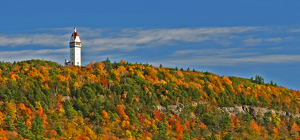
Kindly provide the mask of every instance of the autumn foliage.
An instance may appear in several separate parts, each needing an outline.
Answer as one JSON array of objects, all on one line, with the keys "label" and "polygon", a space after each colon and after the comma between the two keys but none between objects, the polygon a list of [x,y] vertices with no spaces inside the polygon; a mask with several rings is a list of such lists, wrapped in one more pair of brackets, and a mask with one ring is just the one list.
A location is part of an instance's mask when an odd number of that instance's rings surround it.
[{"label": "autumn foliage", "polygon": [[147,64],[132,64],[123,60],[118,63],[112,63],[108,60],[88,63],[85,67],[63,66],[51,61],[33,60],[11,63],[0,62],[0,139],[75,139],[88,140],[101,139],[105,140],[112,139],[144,140],[169,139],[189,139],[193,140],[200,139],[230,139],[234,138],[243,139],[299,139],[299,132],[300,118],[287,116],[271,111],[260,116],[253,114],[242,113],[237,114],[220,111],[220,107],[245,106],[257,107],[279,111],[284,111],[295,116],[299,114],[300,102],[300,92],[281,87],[272,82],[266,84],[261,76],[249,79],[234,77],[219,76],[211,73],[172,68],[157,67]]}]

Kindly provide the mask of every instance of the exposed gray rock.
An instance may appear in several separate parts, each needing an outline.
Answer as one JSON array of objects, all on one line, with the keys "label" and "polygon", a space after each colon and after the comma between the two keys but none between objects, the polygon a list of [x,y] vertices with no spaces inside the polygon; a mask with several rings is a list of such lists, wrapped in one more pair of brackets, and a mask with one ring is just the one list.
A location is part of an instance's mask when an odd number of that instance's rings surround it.
[{"label": "exposed gray rock", "polygon": [[283,111],[278,111],[271,109],[257,107],[245,106],[235,106],[233,107],[220,107],[220,109],[222,112],[226,112],[230,114],[237,115],[238,113],[245,114],[247,111],[251,116],[255,117],[259,115],[263,117],[265,113],[271,112],[269,113],[273,114],[275,113],[277,114],[289,117],[297,118],[300,117],[300,115],[295,115],[289,112]]},{"label": "exposed gray rock", "polygon": [[[236,106],[232,107],[219,107],[220,110],[229,114],[236,115],[240,112],[243,116],[244,115],[247,113],[248,113],[254,118],[258,117],[256,116],[260,116],[264,117],[265,113],[271,112],[269,113],[273,114],[275,113],[277,114],[289,117],[298,118],[300,118],[300,113],[299,115],[295,115],[289,112],[283,111],[278,111],[271,109],[263,108],[259,107],[243,106]],[[178,115],[184,110],[185,106],[186,105],[180,104],[176,104],[178,105],[169,105],[168,108],[171,112],[173,114]],[[168,109],[162,106],[158,105],[155,107],[161,112],[166,112],[167,110]],[[205,102],[194,102],[193,101],[192,106],[196,106],[200,104],[208,104]],[[196,117],[194,114],[190,116],[192,117]]]},{"label": "exposed gray rock", "polygon": [[72,97],[70,96],[64,96],[62,97],[63,101],[68,100],[72,100]]},{"label": "exposed gray rock", "polygon": [[155,107],[159,110],[158,111],[162,112],[166,112],[166,108],[162,106],[158,105]]}]

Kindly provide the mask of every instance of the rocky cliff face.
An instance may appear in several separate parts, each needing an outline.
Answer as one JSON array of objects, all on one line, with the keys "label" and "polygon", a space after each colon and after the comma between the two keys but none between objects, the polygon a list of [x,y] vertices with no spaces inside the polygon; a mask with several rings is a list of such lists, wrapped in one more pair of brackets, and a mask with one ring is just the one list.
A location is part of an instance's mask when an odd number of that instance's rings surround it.
[{"label": "rocky cliff face", "polygon": [[[254,118],[258,117],[256,116],[260,116],[264,117],[265,113],[269,113],[270,112],[272,114],[276,113],[277,114],[289,117],[298,118],[300,117],[300,114],[296,115],[289,112],[283,111],[278,111],[271,109],[257,107],[245,106],[235,106],[233,107],[219,107],[220,111],[225,112],[229,114],[236,115],[239,113],[244,114],[248,113]],[[185,106],[186,105],[180,104],[176,105],[172,105],[168,106],[168,108],[173,114],[178,115],[184,110]],[[168,109],[162,106],[158,105],[157,104],[157,109],[161,112],[166,112],[167,110]],[[207,104],[203,102],[201,103],[193,103],[192,106],[196,106],[199,104]],[[191,114],[191,117],[197,117],[193,114]]]},{"label": "rocky cliff face", "polygon": [[233,107],[220,107],[220,109],[222,112],[226,112],[230,114],[237,115],[238,113],[245,114],[246,112],[250,114],[251,116],[255,117],[259,115],[261,115],[263,117],[265,113],[271,112],[269,113],[273,114],[275,113],[281,115],[295,118],[296,117],[300,117],[300,115],[295,115],[289,112],[283,111],[278,111],[271,109],[257,107],[245,106],[235,106]]},{"label": "rocky cliff face", "polygon": [[[169,105],[168,108],[172,113],[178,116],[184,109],[185,107],[186,106],[182,104],[178,104],[176,105]],[[166,112],[167,110],[167,108],[159,105],[157,105],[156,108],[161,112]],[[205,102],[201,102],[197,103],[195,102],[191,104],[193,105],[191,106],[197,106],[199,104],[208,104]],[[190,115],[194,116],[196,115],[192,114]]]}]

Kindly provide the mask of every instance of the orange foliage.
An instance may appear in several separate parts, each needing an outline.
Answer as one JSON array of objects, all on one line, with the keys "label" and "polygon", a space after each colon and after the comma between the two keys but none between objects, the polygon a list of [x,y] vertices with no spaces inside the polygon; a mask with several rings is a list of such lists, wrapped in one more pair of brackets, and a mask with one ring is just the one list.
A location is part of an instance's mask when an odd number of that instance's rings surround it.
[{"label": "orange foliage", "polygon": [[179,133],[175,136],[177,140],[179,140],[183,139],[183,137],[181,133]]},{"label": "orange foliage", "polygon": [[125,64],[127,64],[122,58],[120,62],[120,63]]},{"label": "orange foliage", "polygon": [[165,74],[164,72],[164,75],[167,81],[170,82],[170,81],[172,77],[172,75],[171,74],[166,72]]},{"label": "orange foliage", "polygon": [[2,139],[3,140],[7,140],[8,136],[6,131],[4,131],[1,127],[0,130],[0,140]]},{"label": "orange foliage", "polygon": [[114,80],[115,81],[120,82],[121,78],[120,80],[120,77],[116,76]]},{"label": "orange foliage", "polygon": [[57,136],[57,132],[54,130],[45,130],[44,133],[45,136],[52,138],[52,137],[56,137]]},{"label": "orange foliage", "polygon": [[10,79],[14,80],[15,81],[20,78],[19,77],[19,76],[13,73],[10,75]]},{"label": "orange foliage", "polygon": [[203,123],[202,123],[197,127],[201,130],[202,129],[207,129],[207,126]]},{"label": "orange foliage", "polygon": [[190,131],[190,122],[189,121],[185,121],[185,125],[188,131]]},{"label": "orange foliage", "polygon": [[102,118],[107,119],[109,119],[110,116],[108,114],[104,109],[104,112],[103,110],[101,114]]},{"label": "orange foliage", "polygon": [[81,135],[79,139],[82,140],[89,140],[91,139],[87,137],[82,135],[82,137]]},{"label": "orange foliage", "polygon": [[102,87],[107,88],[108,86],[108,82],[106,78],[102,76],[100,78],[100,83],[104,86]]},{"label": "orange foliage", "polygon": [[297,123],[294,122],[292,126],[291,127],[291,134],[295,137],[297,137],[299,134],[299,125],[298,127]]},{"label": "orange foliage", "polygon": [[122,105],[117,105],[117,112],[121,118],[123,118],[125,120],[129,120],[129,118],[126,114]]},{"label": "orange foliage", "polygon": [[103,70],[105,68],[105,64],[101,62],[98,62],[94,63],[95,68],[99,70]]},{"label": "orange foliage", "polygon": [[253,131],[251,132],[255,132],[254,133],[259,135],[261,131],[261,129],[253,119],[251,122],[250,129]]}]

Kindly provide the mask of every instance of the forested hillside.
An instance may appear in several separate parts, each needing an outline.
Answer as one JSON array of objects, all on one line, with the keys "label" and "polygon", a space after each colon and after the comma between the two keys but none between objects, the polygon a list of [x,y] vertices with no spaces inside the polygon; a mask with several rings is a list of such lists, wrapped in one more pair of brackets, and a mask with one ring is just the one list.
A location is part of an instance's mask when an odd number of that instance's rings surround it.
[{"label": "forested hillside", "polygon": [[[208,72],[203,72],[173,68],[155,67],[148,64],[129,64],[123,60],[119,63],[112,63],[107,59],[106,61],[91,63],[82,68],[73,66],[61,66],[55,62],[38,60],[33,60],[11,63],[0,62],[0,139],[81,139],[86,140],[91,139],[136,139],[145,140],[182,139],[186,140],[207,139],[298,139],[300,119],[292,116],[299,114],[300,100],[300,92],[278,86],[272,82],[266,84],[261,76],[249,79],[234,77],[219,76]],[[250,113],[232,113],[224,111],[220,108],[246,106],[263,108],[267,110],[273,110],[260,115],[254,115]],[[284,115],[277,112],[284,111],[292,115]]]}]

